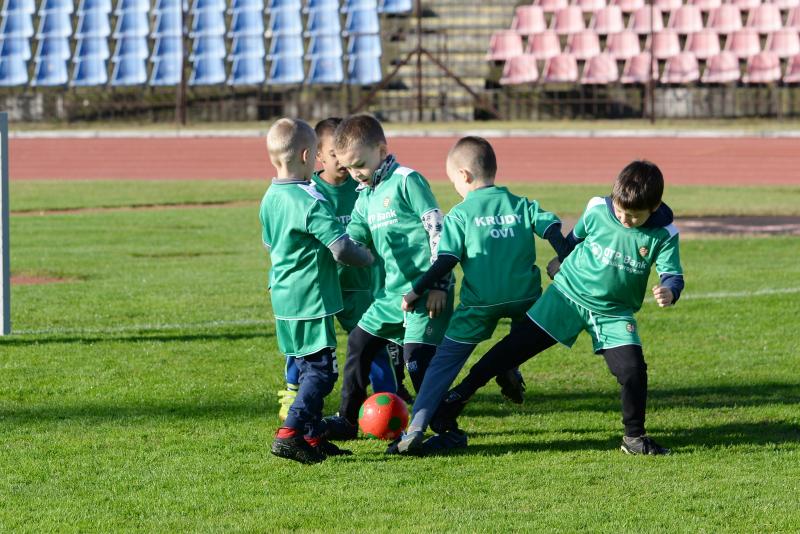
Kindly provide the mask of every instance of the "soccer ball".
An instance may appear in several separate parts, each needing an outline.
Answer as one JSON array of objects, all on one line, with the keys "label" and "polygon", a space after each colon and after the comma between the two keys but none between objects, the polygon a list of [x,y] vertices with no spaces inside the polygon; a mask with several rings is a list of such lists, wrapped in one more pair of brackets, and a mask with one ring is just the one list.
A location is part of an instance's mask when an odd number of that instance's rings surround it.
[{"label": "soccer ball", "polygon": [[385,392],[372,394],[362,405],[359,412],[358,423],[362,432],[368,436],[384,440],[392,440],[399,437],[408,424],[409,415],[406,403],[396,394]]}]

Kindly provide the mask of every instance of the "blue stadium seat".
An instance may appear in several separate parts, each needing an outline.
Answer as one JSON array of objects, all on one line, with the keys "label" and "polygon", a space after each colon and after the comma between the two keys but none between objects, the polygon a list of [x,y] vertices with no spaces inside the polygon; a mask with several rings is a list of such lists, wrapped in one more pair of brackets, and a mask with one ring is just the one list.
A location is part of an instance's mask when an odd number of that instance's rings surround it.
[{"label": "blue stadium seat", "polygon": [[262,58],[251,56],[244,56],[242,57],[235,57],[232,64],[231,74],[227,84],[236,86],[245,85],[260,85],[265,82],[266,76],[264,60]]},{"label": "blue stadium seat", "polygon": [[66,85],[68,81],[67,60],[56,58],[43,58],[35,64],[35,68],[34,77],[32,81],[32,86],[59,86]]},{"label": "blue stadium seat", "polygon": [[56,37],[67,37],[71,36],[73,31],[71,18],[70,14],[65,12],[50,11],[42,14],[40,18],[39,27],[37,34],[37,38]]},{"label": "blue stadium seat", "polygon": [[155,58],[162,58],[174,56],[178,56],[182,58],[183,54],[183,39],[180,37],[163,37],[155,40],[152,57]]},{"label": "blue stadium seat", "polygon": [[7,57],[0,57],[0,86],[16,86],[28,84],[28,71],[26,61],[19,56],[9,56]]},{"label": "blue stadium seat", "polygon": [[199,85],[214,85],[224,83],[226,79],[225,65],[223,58],[197,57],[193,63],[190,77],[189,84],[194,86]]},{"label": "blue stadium seat", "polygon": [[179,84],[181,80],[181,73],[183,66],[183,57],[173,55],[153,59],[153,67],[149,85],[154,86],[174,86]]},{"label": "blue stadium seat", "polygon": [[111,33],[109,17],[107,13],[98,10],[96,11],[87,11],[80,14],[78,20],[77,28],[75,34],[75,38],[102,37],[108,37]]},{"label": "blue stadium seat", "polygon": [[303,57],[303,39],[301,35],[277,35],[271,39],[269,54],[270,57]]},{"label": "blue stadium seat", "polygon": [[115,60],[111,80],[111,86],[132,86],[144,84],[147,80],[147,71],[145,59],[132,56],[123,56]]},{"label": "blue stadium seat", "polygon": [[368,34],[366,35],[354,35],[349,38],[347,51],[348,55],[353,56],[357,55],[362,56],[380,57],[382,54],[382,48],[380,36],[376,34]]},{"label": "blue stadium seat", "polygon": [[103,38],[89,37],[91,38],[79,39],[76,42],[76,47],[74,57],[82,59],[92,57],[98,57],[105,60],[109,58],[110,54],[108,40],[107,38]]},{"label": "blue stadium seat", "polygon": [[184,0],[157,0],[153,10],[155,14],[166,11],[175,11],[179,12],[184,9],[188,9],[188,2]]},{"label": "blue stadium seat", "polygon": [[339,7],[339,0],[308,0],[305,11],[311,11],[315,9],[324,8],[332,8],[338,11]]},{"label": "blue stadium seat", "polygon": [[303,28],[300,9],[282,9],[274,9],[270,11],[269,31],[274,35],[289,34],[302,35]]},{"label": "blue stadium seat", "polygon": [[149,32],[149,18],[147,12],[135,11],[125,11],[118,16],[113,38],[128,37],[146,37]]},{"label": "blue stadium seat", "polygon": [[377,11],[374,9],[360,9],[348,12],[345,25],[345,31],[350,34],[372,34],[380,32],[380,26]]},{"label": "blue stadium seat", "polygon": [[181,11],[169,10],[165,10],[157,13],[155,18],[154,29],[151,36],[155,38],[172,37],[180,37],[183,35],[182,16]]},{"label": "blue stadium seat", "polygon": [[331,57],[342,58],[343,52],[341,37],[338,35],[323,35],[313,37],[310,39],[308,52],[306,57],[310,59],[318,57]]},{"label": "blue stadium seat", "polygon": [[268,7],[270,11],[277,9],[281,9],[300,10],[302,6],[300,0],[269,0]]},{"label": "blue stadium seat", "polygon": [[386,14],[406,14],[413,11],[413,0],[382,0],[381,4],[379,7],[379,12]]},{"label": "blue stadium seat", "polygon": [[338,10],[327,8],[318,8],[309,11],[309,15],[306,25],[306,35],[312,36],[327,35],[337,35],[341,33],[341,25]]},{"label": "blue stadium seat", "polygon": [[268,83],[277,85],[288,84],[298,84],[302,83],[304,79],[303,62],[302,57],[286,56],[277,56],[272,61],[270,70]]},{"label": "blue stadium seat", "polygon": [[67,37],[48,37],[39,41],[39,46],[36,53],[36,60],[47,57],[66,60],[71,57],[71,52],[69,40]]},{"label": "blue stadium seat", "polygon": [[32,58],[30,43],[29,39],[23,38],[0,38],[0,57],[18,57],[25,61],[26,61]]},{"label": "blue stadium seat", "polygon": [[33,14],[36,10],[35,0],[5,0],[3,4],[2,13],[4,15],[14,12],[29,14],[29,15]]},{"label": "blue stadium seat", "polygon": [[207,9],[195,12],[193,19],[190,36],[193,37],[203,35],[214,35],[221,36],[225,34],[225,20],[224,11]]},{"label": "blue stadium seat", "polygon": [[32,19],[31,15],[23,12],[10,12],[4,15],[2,23],[0,26],[0,34],[4,37],[12,37],[29,38],[34,35]]},{"label": "blue stadium seat", "polygon": [[226,0],[193,0],[191,9],[193,13],[196,13],[205,10],[220,11],[224,11],[226,7]]},{"label": "blue stadium seat", "polygon": [[264,40],[262,36],[247,36],[243,37],[235,37],[233,40],[231,50],[231,55],[233,58],[240,57],[255,57],[264,58],[266,53]]},{"label": "blue stadium seat", "polygon": [[354,11],[361,10],[368,10],[377,11],[378,7],[378,0],[344,0],[341,11],[347,13]]},{"label": "blue stadium seat", "polygon": [[229,11],[233,13],[239,10],[259,10],[263,12],[264,8],[264,0],[232,0],[230,9]]},{"label": "blue stadium seat", "polygon": [[130,56],[142,59],[149,57],[149,49],[147,39],[146,37],[123,37],[117,40],[116,48],[114,54],[114,60],[126,56]]},{"label": "blue stadium seat", "polygon": [[336,84],[340,83],[344,80],[344,76],[341,59],[332,57],[317,57],[311,61],[309,69],[309,83],[314,84]]},{"label": "blue stadium seat", "polygon": [[201,36],[194,39],[192,50],[190,57],[192,61],[199,57],[222,58],[226,57],[226,49],[224,36]]},{"label": "blue stadium seat", "polygon": [[380,82],[382,77],[380,58],[372,56],[357,56],[350,57],[348,68],[348,80],[351,85],[371,85]]},{"label": "blue stadium seat", "polygon": [[114,13],[118,15],[127,12],[132,11],[145,12],[149,11],[150,7],[150,0],[118,0],[116,8]]},{"label": "blue stadium seat", "polygon": [[107,14],[111,13],[112,9],[111,0],[81,0],[77,12],[79,14],[89,12],[99,12]]},{"label": "blue stadium seat", "polygon": [[98,57],[89,57],[75,61],[71,86],[80,87],[105,85],[108,81],[108,74],[106,61]]},{"label": "blue stadium seat", "polygon": [[264,34],[264,27],[263,12],[260,10],[238,10],[233,14],[229,36],[233,37],[257,35],[260,36]]},{"label": "blue stadium seat", "polygon": [[40,7],[40,13],[44,13],[53,11],[58,12],[64,12],[70,14],[74,13],[74,5],[72,0],[44,0]]}]

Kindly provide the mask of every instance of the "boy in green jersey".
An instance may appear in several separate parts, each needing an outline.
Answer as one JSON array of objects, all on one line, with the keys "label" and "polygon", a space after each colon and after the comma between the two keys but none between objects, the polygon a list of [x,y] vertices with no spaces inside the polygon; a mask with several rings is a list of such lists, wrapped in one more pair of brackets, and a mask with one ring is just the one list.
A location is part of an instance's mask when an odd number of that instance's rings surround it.
[{"label": "boy in green jersey", "polygon": [[342,310],[342,299],[335,262],[367,267],[373,260],[371,253],[350,240],[343,225],[336,219],[325,198],[308,181],[314,168],[317,139],[311,127],[301,120],[281,119],[273,124],[267,135],[267,149],[277,174],[262,200],[259,216],[262,228],[262,240],[269,252],[272,265],[269,274],[272,306],[275,318],[278,347],[284,354],[295,358],[299,372],[299,388],[283,425],[278,430],[270,451],[277,456],[305,463],[317,463],[332,455],[349,454],[321,438],[321,418],[324,398],[332,389],[338,374],[335,353],[336,341],[332,316]]},{"label": "boy in green jersey", "polygon": [[592,199],[567,240],[574,249],[561,264],[555,259],[548,267],[548,273],[554,276],[554,282],[528,311],[526,320],[518,324],[472,367],[467,377],[451,391],[440,405],[430,427],[440,430],[457,428],[456,420],[469,398],[495,374],[522,363],[558,342],[570,347],[584,329],[591,335],[594,352],[603,356],[610,370],[621,386],[622,420],[625,432],[620,449],[629,454],[668,454],[669,450],[662,447],[645,433],[645,417],[647,390],[647,370],[634,313],[640,309],[646,292],[651,268],[655,266],[661,281],[651,290],[660,307],[672,306],[678,299],[684,286],[679,253],[678,231],[672,223],[672,212],[661,200],[664,186],[663,175],[655,164],[645,161],[634,161],[623,169],[615,183],[610,197]]},{"label": "boy in green jersey", "polygon": [[[424,432],[442,398],[478,343],[490,338],[501,318],[510,318],[513,324],[522,320],[525,313],[541,295],[541,275],[536,263],[535,236],[548,240],[557,253],[565,251],[566,244],[561,232],[561,221],[553,214],[542,209],[536,201],[514,195],[504,187],[494,185],[497,166],[496,155],[486,139],[470,136],[459,140],[448,153],[446,167],[448,177],[463,200],[450,211],[445,218],[436,261],[405,296],[402,303],[403,309],[411,309],[416,301],[430,286],[460,263],[464,274],[462,282],[459,305],[454,312],[445,336],[429,366],[413,408],[412,420],[406,433],[388,448],[389,453],[404,453],[422,450]],[[425,441],[425,448],[466,446],[466,436],[456,429]]]},{"label": "boy in green jersey", "polygon": [[436,257],[443,216],[427,181],[418,172],[397,163],[394,157],[388,154],[386,138],[379,122],[371,116],[359,115],[344,120],[336,130],[334,147],[338,160],[363,187],[352,214],[348,232],[353,240],[366,246],[372,246],[383,262],[385,271],[384,285],[349,336],[339,414],[325,419],[330,439],[354,439],[357,435],[357,422],[359,410],[366,397],[366,388],[370,366],[376,355],[390,342],[403,345],[403,356],[414,387],[418,392],[427,366],[443,336],[452,310],[452,278],[449,274],[427,293],[411,311],[403,312],[400,307],[403,295],[409,291],[413,282],[428,269]]}]

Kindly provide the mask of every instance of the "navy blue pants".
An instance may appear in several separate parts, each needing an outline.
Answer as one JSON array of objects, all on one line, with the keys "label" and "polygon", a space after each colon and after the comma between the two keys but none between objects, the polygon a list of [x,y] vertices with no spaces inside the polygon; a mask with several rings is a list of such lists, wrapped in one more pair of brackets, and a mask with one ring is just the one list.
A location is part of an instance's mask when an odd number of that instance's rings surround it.
[{"label": "navy blue pants", "polygon": [[338,368],[334,350],[328,348],[312,355],[296,358],[296,365],[299,372],[299,387],[296,398],[290,408],[283,426],[294,429],[309,438],[317,437],[320,432],[320,425],[325,397],[331,392],[338,377]]}]

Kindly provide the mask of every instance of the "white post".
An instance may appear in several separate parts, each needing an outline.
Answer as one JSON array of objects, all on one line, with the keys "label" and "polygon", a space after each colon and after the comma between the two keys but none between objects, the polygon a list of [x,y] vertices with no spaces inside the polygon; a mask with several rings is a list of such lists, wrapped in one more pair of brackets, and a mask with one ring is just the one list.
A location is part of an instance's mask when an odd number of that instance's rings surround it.
[{"label": "white post", "polygon": [[0,112],[0,223],[0,251],[2,255],[0,262],[0,293],[2,300],[2,312],[0,316],[0,335],[9,335],[11,331],[11,307],[10,303],[11,297],[10,270],[9,229],[9,166],[8,137],[8,113]]}]

